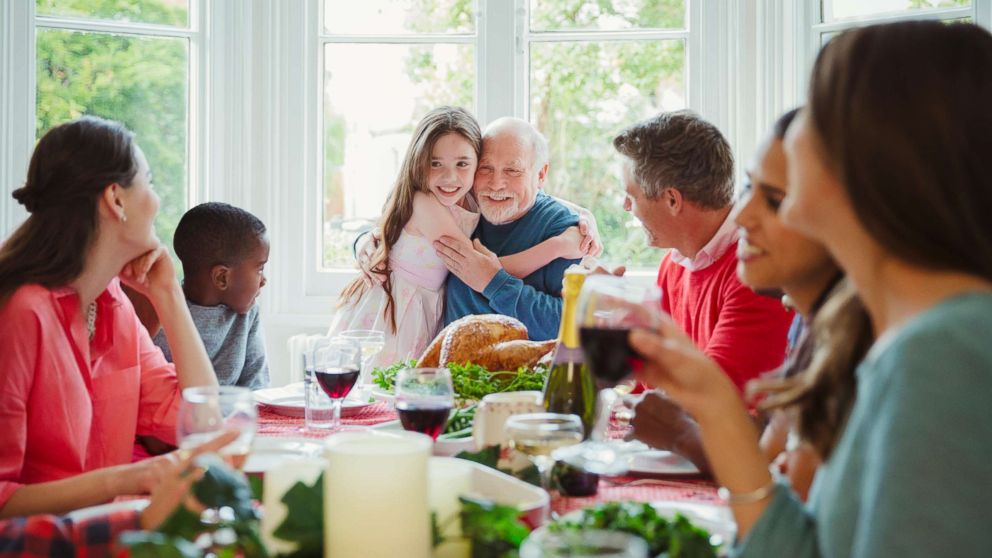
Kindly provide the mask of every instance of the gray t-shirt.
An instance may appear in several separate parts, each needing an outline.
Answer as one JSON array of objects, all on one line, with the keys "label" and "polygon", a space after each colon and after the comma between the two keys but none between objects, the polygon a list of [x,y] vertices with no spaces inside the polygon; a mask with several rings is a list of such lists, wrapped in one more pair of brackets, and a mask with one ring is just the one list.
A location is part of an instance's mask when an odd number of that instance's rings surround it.
[{"label": "gray t-shirt", "polygon": [[[258,304],[253,305],[247,314],[239,314],[222,304],[210,307],[193,304],[187,300],[190,313],[212,363],[220,385],[235,385],[258,389],[266,387],[270,384]],[[173,358],[164,332],[161,328],[152,340],[162,351],[166,359],[172,362]]]}]

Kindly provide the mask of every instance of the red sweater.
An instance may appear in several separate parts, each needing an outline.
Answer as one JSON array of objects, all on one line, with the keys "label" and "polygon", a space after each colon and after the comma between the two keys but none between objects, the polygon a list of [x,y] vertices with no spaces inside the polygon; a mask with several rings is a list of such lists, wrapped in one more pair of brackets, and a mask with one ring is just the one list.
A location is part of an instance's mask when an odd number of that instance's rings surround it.
[{"label": "red sweater", "polygon": [[657,283],[662,290],[662,306],[692,339],[699,348],[718,363],[740,390],[752,379],[767,371],[777,368],[783,363],[787,349],[787,334],[793,319],[793,312],[785,310],[779,300],[759,295],[741,283],[736,274],[736,243],[713,264],[700,270],[690,271],[665,256],[660,265]]}]

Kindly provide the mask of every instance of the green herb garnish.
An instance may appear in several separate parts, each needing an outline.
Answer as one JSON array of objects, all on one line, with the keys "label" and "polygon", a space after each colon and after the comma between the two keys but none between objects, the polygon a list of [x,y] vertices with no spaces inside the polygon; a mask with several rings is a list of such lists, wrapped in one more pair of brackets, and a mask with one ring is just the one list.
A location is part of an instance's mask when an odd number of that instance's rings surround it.
[{"label": "green herb garnish", "polygon": [[[542,390],[545,381],[546,371],[543,367],[530,368],[522,367],[515,372],[502,372],[494,373],[479,365],[469,363],[459,364],[453,363],[448,365],[456,398],[462,402],[479,400],[490,393],[531,390]],[[400,369],[416,366],[416,361],[400,362],[386,368],[373,369],[373,382],[384,391],[393,392],[396,376]]]},{"label": "green herb garnish", "polygon": [[710,534],[705,530],[695,525],[682,514],[678,514],[671,520],[658,514],[650,504],[630,502],[609,502],[583,510],[580,518],[576,520],[559,520],[550,524],[548,528],[553,531],[600,529],[627,532],[643,538],[648,544],[650,556],[664,555],[668,558],[717,558],[716,550],[710,543]]}]

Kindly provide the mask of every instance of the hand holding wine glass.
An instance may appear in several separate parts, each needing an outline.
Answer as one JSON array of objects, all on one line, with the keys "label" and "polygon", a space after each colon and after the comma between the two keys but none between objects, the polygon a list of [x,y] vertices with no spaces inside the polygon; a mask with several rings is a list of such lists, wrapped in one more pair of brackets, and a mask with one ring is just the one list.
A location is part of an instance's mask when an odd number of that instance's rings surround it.
[{"label": "hand holding wine glass", "polygon": [[404,429],[425,434],[436,440],[439,434],[443,431],[454,403],[454,395],[450,372],[447,368],[410,368],[399,371],[395,385],[396,409]]},{"label": "hand holding wine glass", "polygon": [[586,278],[579,296],[577,321],[579,326],[580,341],[588,364],[601,387],[612,387],[622,382],[643,365],[642,357],[632,349],[628,341],[629,331],[635,328],[656,329],[661,321],[661,290],[656,286],[637,285],[627,278],[604,275],[596,275]]}]

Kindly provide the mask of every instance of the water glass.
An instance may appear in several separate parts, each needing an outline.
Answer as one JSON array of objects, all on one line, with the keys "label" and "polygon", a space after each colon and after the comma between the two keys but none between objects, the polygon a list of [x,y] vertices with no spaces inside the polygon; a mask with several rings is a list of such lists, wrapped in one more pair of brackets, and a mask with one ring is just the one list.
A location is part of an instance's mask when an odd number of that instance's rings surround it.
[{"label": "water glass", "polygon": [[257,426],[257,410],[251,390],[245,387],[231,386],[202,386],[183,389],[177,417],[177,439],[180,448],[190,449],[212,439],[226,430],[237,430],[240,434],[237,439],[220,450],[220,454],[233,467],[241,469],[247,458]]},{"label": "water glass", "polygon": [[409,368],[398,371],[395,386],[395,407],[402,425],[405,430],[423,433],[435,440],[444,429],[454,403],[454,395],[450,371],[446,368]]},{"label": "water glass", "polygon": [[357,343],[334,338],[325,337],[315,341],[304,356],[305,426],[308,431],[326,431],[340,429],[340,413],[342,400],[348,395],[357,380],[361,364],[361,349]]}]

